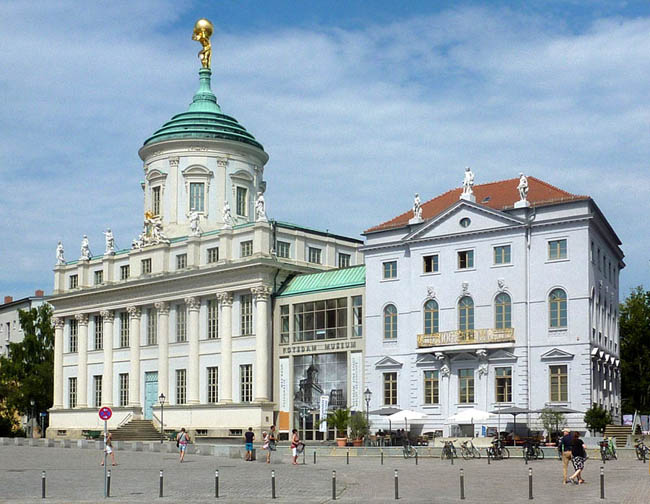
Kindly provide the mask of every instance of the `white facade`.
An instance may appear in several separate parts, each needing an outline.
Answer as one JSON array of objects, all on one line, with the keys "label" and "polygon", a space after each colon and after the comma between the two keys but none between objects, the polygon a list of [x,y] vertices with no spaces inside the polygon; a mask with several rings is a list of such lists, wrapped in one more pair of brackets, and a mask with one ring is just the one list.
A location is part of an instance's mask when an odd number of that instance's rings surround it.
[{"label": "white facade", "polygon": [[10,296],[5,297],[4,304],[0,305],[0,355],[7,356],[8,354],[9,343],[16,343],[21,342],[24,338],[24,333],[21,327],[18,312],[20,310],[29,310],[32,308],[36,308],[44,303],[43,291],[37,290],[34,296],[13,300]]},{"label": "white facade", "polygon": [[[433,211],[422,223],[379,226],[368,231],[364,249],[367,272],[365,377],[373,394],[371,409],[390,406],[427,413],[424,429],[451,433],[448,417],[470,407],[488,412],[507,405],[539,410],[549,405],[564,406],[583,412],[596,402],[611,410],[615,417],[620,416],[620,381],[618,329],[618,274],[623,265],[619,240],[591,199],[575,197],[562,202],[533,202],[533,207],[515,208],[510,204],[498,209],[461,199]],[[582,414],[567,415],[571,426],[583,429]],[[516,192],[516,181],[504,181],[498,190]],[[497,427],[497,418],[474,427],[480,433],[480,425]],[[522,415],[517,420],[518,425],[538,417]],[[501,429],[513,419],[501,416]],[[473,325],[467,327],[472,302]],[[437,269],[431,265],[431,256],[437,256]],[[566,302],[555,296],[564,292]],[[497,394],[497,372],[501,377]],[[537,422],[530,428],[542,430]],[[425,328],[425,316],[432,322]]]}]

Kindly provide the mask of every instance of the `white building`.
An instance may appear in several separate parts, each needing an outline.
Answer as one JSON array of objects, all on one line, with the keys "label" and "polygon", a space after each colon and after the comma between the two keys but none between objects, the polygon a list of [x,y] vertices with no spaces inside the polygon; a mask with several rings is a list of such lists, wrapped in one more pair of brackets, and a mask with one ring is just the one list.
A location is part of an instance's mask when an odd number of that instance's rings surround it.
[{"label": "white building", "polygon": [[44,303],[44,292],[41,290],[36,290],[34,295],[16,300],[9,296],[4,296],[4,304],[0,305],[0,355],[7,356],[8,354],[9,343],[16,343],[21,342],[24,338],[24,333],[20,324],[19,315],[18,310],[29,310],[32,308],[36,308]]},{"label": "white building", "polygon": [[[471,407],[489,412],[503,406],[516,406],[533,410],[551,406],[563,406],[583,412],[596,402],[620,416],[620,383],[618,316],[619,270],[624,267],[620,241],[591,197],[573,195],[530,176],[520,201],[517,178],[473,187],[472,180],[421,205],[422,218],[418,219],[412,210],[366,231],[367,242],[364,248],[367,273],[365,378],[373,394],[371,409],[392,406],[426,413],[425,431],[440,430],[449,435],[448,417]],[[583,428],[582,414],[567,415],[570,425]],[[537,415],[523,416],[516,423],[535,420]],[[505,420],[512,424],[512,417],[500,416],[502,431]],[[497,418],[481,424],[496,427]],[[461,427],[471,433],[472,426]]]},{"label": "white building", "polygon": [[78,437],[83,430],[102,427],[96,411],[101,406],[113,406],[114,415],[110,429],[129,419],[152,419],[157,428],[160,424],[159,395],[165,394],[164,421],[166,429],[188,428],[199,436],[239,436],[249,425],[258,431],[273,422],[271,312],[271,297],[289,274],[327,269],[363,263],[358,249],[361,241],[267,219],[263,175],[268,156],[261,144],[232,117],[223,114],[210,87],[210,68],[200,69],[200,86],[187,112],[176,115],[145,142],[139,153],[144,165],[145,228],[129,250],[115,251],[112,233],[107,233],[104,253],[90,254],[88,243],[83,241],[80,260],[66,261],[60,258],[55,269],[54,295],[47,300],[53,305],[55,326],[54,403],[50,413],[48,436]]}]

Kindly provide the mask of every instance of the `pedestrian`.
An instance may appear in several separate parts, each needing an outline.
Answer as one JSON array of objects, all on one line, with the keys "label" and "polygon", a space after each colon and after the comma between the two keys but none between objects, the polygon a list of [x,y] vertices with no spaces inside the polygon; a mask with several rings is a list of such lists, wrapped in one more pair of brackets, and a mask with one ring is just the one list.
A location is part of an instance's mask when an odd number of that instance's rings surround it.
[{"label": "pedestrian", "polygon": [[568,471],[568,465],[571,460],[572,456],[571,448],[573,439],[568,428],[563,428],[563,436],[559,442],[559,449],[563,466],[563,484],[567,484],[569,481],[567,477]]},{"label": "pedestrian", "polygon": [[571,449],[572,457],[572,462],[575,469],[574,473],[569,480],[575,484],[583,484],[586,482],[582,477],[582,472],[584,468],[584,464],[586,459],[586,452],[584,446],[584,442],[580,439],[578,431],[573,433],[573,437]]},{"label": "pedestrian", "polygon": [[292,464],[294,465],[298,465],[297,461],[298,453],[298,448],[301,442],[298,433],[297,429],[293,429],[292,432],[291,446],[292,452]]},{"label": "pedestrian", "polygon": [[252,427],[249,427],[247,432],[245,434],[245,444],[246,452],[245,461],[252,461],[253,449],[253,443],[255,435],[254,435]]},{"label": "pedestrian", "polygon": [[[112,465],[115,466],[117,465],[115,461],[114,452],[112,446],[112,435],[109,431],[108,433],[104,435],[104,445],[105,443],[104,451],[106,456],[110,455],[112,461]],[[104,461],[105,457],[103,457],[101,462],[101,466],[104,466]]]},{"label": "pedestrian", "polygon": [[183,463],[184,459],[187,448],[188,443],[190,442],[190,438],[186,431],[184,427],[183,427],[180,432],[177,436],[177,447],[179,448],[180,456],[180,462]]},{"label": "pedestrian", "polygon": [[264,447],[267,451],[266,463],[270,463],[271,457],[271,451],[275,451],[276,447],[276,436],[275,425],[271,425],[269,433],[265,433],[264,443]]}]

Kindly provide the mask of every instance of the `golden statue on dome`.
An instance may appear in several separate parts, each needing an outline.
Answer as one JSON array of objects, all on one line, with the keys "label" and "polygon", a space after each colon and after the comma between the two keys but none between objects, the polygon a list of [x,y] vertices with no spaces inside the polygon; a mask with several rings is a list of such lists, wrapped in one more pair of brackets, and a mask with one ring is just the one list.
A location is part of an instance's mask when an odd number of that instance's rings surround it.
[{"label": "golden statue on dome", "polygon": [[192,39],[198,41],[202,44],[203,48],[198,54],[198,56],[202,64],[203,68],[211,68],[211,47],[210,38],[213,33],[213,25],[209,20],[202,18],[197,21],[194,27]]}]

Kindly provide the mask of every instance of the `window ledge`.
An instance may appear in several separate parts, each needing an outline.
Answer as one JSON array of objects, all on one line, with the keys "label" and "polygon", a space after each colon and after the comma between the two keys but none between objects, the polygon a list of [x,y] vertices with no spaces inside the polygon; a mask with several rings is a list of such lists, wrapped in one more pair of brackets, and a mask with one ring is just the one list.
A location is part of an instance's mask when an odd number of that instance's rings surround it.
[{"label": "window ledge", "polygon": [[441,275],[441,273],[440,271],[436,271],[434,272],[425,272],[420,274],[421,277],[427,277],[432,276]]},{"label": "window ledge", "polygon": [[392,282],[399,281],[399,278],[382,278],[380,281],[380,283],[387,282]]},{"label": "window ledge", "polygon": [[514,267],[514,265],[511,261],[510,263],[498,264],[494,264],[490,267],[493,268],[499,268]]},{"label": "window ledge", "polygon": [[567,256],[567,258],[553,259],[547,259],[545,262],[545,264],[563,262],[567,262],[570,260]]},{"label": "window ledge", "polygon": [[455,270],[454,271],[455,273],[466,272],[476,271],[476,267],[471,267],[473,268],[458,268]]}]

